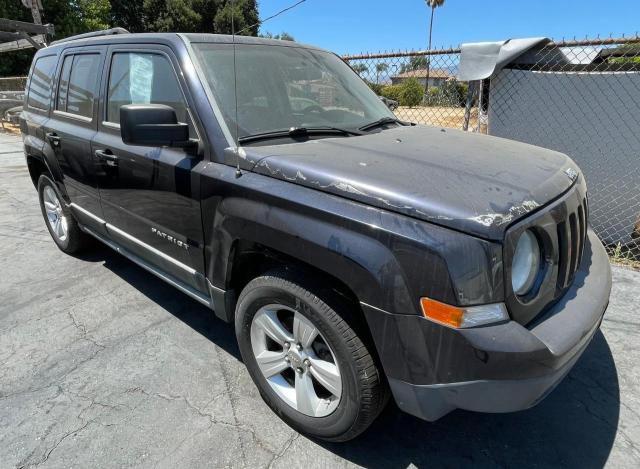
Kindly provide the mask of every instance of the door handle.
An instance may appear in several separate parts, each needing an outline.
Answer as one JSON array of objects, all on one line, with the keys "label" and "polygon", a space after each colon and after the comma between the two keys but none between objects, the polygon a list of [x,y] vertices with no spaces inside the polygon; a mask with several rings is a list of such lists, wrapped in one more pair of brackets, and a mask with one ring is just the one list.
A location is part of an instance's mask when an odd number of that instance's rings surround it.
[{"label": "door handle", "polygon": [[52,146],[57,147],[59,147],[60,143],[60,138],[56,133],[52,132],[45,134],[47,139],[51,142]]},{"label": "door handle", "polygon": [[106,166],[117,167],[118,157],[111,152],[112,151],[108,150],[95,150],[95,154],[97,158],[105,162]]}]

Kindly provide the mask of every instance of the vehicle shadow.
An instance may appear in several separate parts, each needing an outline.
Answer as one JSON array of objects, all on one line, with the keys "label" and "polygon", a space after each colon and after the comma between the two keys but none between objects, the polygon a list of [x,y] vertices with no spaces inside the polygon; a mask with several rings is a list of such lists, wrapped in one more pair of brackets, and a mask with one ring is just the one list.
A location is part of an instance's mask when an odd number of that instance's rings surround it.
[{"label": "vehicle shadow", "polygon": [[215,317],[214,312],[166,283],[109,248],[96,242],[89,253],[77,256],[78,259],[89,262],[101,262],[105,267],[128,283],[152,301],[166,310],[178,319],[240,361],[241,357],[237,344],[233,328],[229,325]]},{"label": "vehicle shadow", "polygon": [[367,432],[355,440],[346,444],[320,444],[342,457],[365,467],[405,467],[409,465],[433,467],[471,465],[475,467],[558,467],[601,468],[606,463],[616,435],[620,410],[620,399],[617,372],[611,351],[602,333],[598,331],[592,342],[574,368],[559,386],[537,406],[525,411],[507,414],[483,414],[458,410],[433,423],[425,422],[400,411],[392,403]]},{"label": "vehicle shadow", "polygon": [[[353,441],[336,444],[317,441],[319,445],[349,461],[365,467],[454,466],[494,467],[499,466],[532,467],[551,467],[564,466],[586,468],[603,468],[612,448],[618,425],[620,406],[619,386],[616,367],[610,348],[602,333],[598,331],[593,340],[573,370],[553,392],[534,408],[522,412],[507,414],[482,414],[458,410],[433,423],[423,421],[400,411],[392,402],[369,430]],[[241,359],[232,327],[215,318],[210,310],[184,295],[113,251],[101,247],[81,259],[91,262],[103,262],[104,266],[183,322],[240,361]]]}]

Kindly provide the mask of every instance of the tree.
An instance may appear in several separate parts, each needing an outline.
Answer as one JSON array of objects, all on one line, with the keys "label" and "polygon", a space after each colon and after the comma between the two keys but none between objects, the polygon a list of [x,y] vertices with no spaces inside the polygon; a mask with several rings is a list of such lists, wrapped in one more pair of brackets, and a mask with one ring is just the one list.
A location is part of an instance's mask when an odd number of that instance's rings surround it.
[{"label": "tree", "polygon": [[259,19],[256,0],[235,0],[235,10],[232,0],[111,0],[111,23],[112,27],[121,26],[132,32],[165,32],[169,31],[186,32],[232,34],[231,22],[232,16],[235,24],[235,31],[245,35],[257,35]]},{"label": "tree", "polygon": [[85,28],[90,31],[108,29],[110,22],[110,17],[111,5],[109,0],[77,0],[79,13]]},{"label": "tree", "polygon": [[379,74],[388,70],[389,67],[387,63],[381,62],[383,63],[380,63],[376,64],[375,68],[376,72],[376,83],[379,83]]},{"label": "tree", "polygon": [[427,61],[426,57],[422,56],[414,56],[410,58],[408,63],[401,64],[400,71],[402,73],[413,70],[423,69],[427,69]]},{"label": "tree", "polygon": [[257,36],[259,28],[259,20],[256,0],[235,0],[235,4],[230,0],[222,0],[222,6],[218,8],[214,21],[214,33],[232,34],[232,16],[235,24],[235,32],[239,34],[251,36]]},{"label": "tree", "polygon": [[145,13],[144,6],[144,0],[111,0],[110,23],[110,27],[122,27],[133,33],[145,32],[145,22],[144,17]]},{"label": "tree", "polygon": [[[233,15],[235,31],[245,35],[257,35],[259,24],[257,0],[167,0],[43,0],[42,22],[55,24],[55,39],[61,39],[73,35],[113,27],[122,27],[132,32],[163,32],[168,31],[210,33],[232,33],[231,20]],[[27,49],[3,54],[0,61],[0,76],[26,75],[35,51]],[[0,17],[29,22],[33,21],[30,10],[24,7],[19,0],[0,0]],[[281,33],[279,39],[293,40],[292,36],[286,33]]]},{"label": "tree", "polygon": [[291,41],[295,41],[295,38],[291,35],[286,32],[282,32],[277,39]]},{"label": "tree", "polygon": [[[55,39],[63,38],[71,35],[83,33],[97,29],[105,29],[110,23],[110,0],[47,0],[43,2],[42,23],[52,23],[55,27]],[[0,76],[15,76],[26,75],[35,52],[34,48],[10,53],[3,53],[0,60]],[[0,17],[29,22],[34,22],[30,9],[25,8],[19,0],[0,1]]]},{"label": "tree", "polygon": [[[431,50],[432,44],[432,36],[434,13],[436,8],[444,5],[445,0],[425,0],[427,4],[431,9],[431,13],[429,31],[428,50]],[[429,80],[430,76],[430,59],[427,63],[427,69],[425,87],[425,94],[428,94]]]},{"label": "tree", "polygon": [[[0,54],[0,76],[7,76],[24,75],[28,69],[33,55],[33,51],[25,50],[9,52]],[[0,18],[9,18],[21,21],[32,22],[33,20],[30,10],[23,7],[21,1],[4,1],[0,3]]]},{"label": "tree", "polygon": [[640,64],[640,44],[634,43],[623,45],[612,50],[613,54],[606,59],[607,63],[618,64]]},{"label": "tree", "polygon": [[188,32],[199,32],[197,27],[201,24],[202,16],[195,10],[193,1],[177,0],[144,0],[143,3],[145,23],[144,28],[145,31],[159,32],[169,32],[173,31]]},{"label": "tree", "polygon": [[362,76],[363,73],[367,73],[368,71],[368,67],[366,64],[362,63],[358,63],[356,64],[351,64],[351,68],[359,75]]},{"label": "tree", "polygon": [[275,34],[275,35],[269,32],[265,32],[258,35],[260,37],[264,38],[282,40],[291,41],[295,41],[295,38],[287,32],[283,32],[279,34]]}]

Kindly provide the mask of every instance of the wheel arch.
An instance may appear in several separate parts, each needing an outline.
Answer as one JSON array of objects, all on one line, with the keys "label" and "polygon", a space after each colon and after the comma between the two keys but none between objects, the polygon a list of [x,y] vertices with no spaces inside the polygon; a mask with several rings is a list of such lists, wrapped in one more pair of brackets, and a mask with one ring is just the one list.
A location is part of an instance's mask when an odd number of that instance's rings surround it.
[{"label": "wheel arch", "polygon": [[53,156],[48,157],[46,151],[40,155],[36,155],[29,153],[26,154],[26,160],[29,174],[33,184],[37,189],[38,180],[41,175],[46,175],[55,183],[65,203],[69,204],[70,200],[63,182],[62,174],[58,166],[57,161],[51,161]]},{"label": "wheel arch", "polygon": [[44,159],[36,157],[32,155],[27,155],[26,158],[27,165],[30,177],[34,187],[38,188],[37,187],[40,176],[44,174],[51,178],[53,178],[49,167]]},{"label": "wheel arch", "polygon": [[342,300],[361,311],[358,297],[351,287],[331,273],[310,264],[305,261],[259,243],[237,238],[230,253],[231,258],[227,268],[227,288],[238,295],[242,290],[252,279],[271,271],[281,269],[296,274],[300,274],[309,278],[313,277],[325,288],[329,288],[340,296]]},{"label": "wheel arch", "polygon": [[232,320],[235,307],[235,300],[244,284],[256,276],[274,267],[288,266],[319,276],[347,299],[360,307],[360,302],[398,310],[408,310],[412,307],[409,292],[401,268],[392,252],[381,242],[342,224],[311,214],[269,205],[265,202],[237,199],[233,201],[226,199],[213,218],[213,228],[206,236],[207,277],[215,289],[226,292],[224,303],[218,302],[216,315],[228,321]]}]

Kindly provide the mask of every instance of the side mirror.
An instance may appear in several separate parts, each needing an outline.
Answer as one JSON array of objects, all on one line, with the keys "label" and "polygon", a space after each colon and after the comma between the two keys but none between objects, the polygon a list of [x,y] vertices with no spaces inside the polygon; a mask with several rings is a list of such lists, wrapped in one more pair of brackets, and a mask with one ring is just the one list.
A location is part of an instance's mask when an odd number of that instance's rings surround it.
[{"label": "side mirror", "polygon": [[187,147],[193,145],[189,138],[189,128],[187,123],[179,123],[174,109],[170,106],[159,104],[131,104],[120,107],[120,126],[123,143],[130,145],[151,146]]}]

